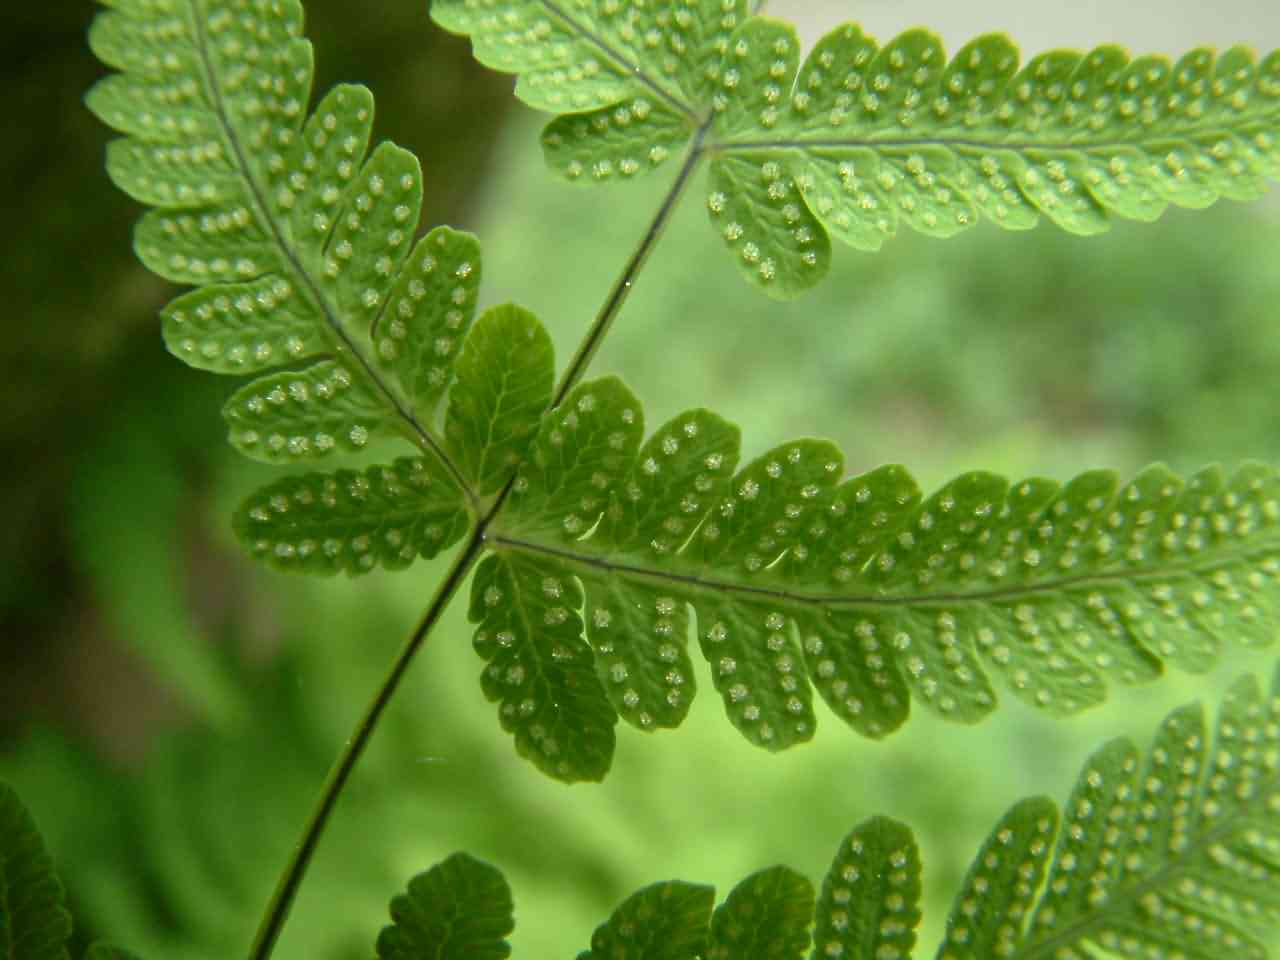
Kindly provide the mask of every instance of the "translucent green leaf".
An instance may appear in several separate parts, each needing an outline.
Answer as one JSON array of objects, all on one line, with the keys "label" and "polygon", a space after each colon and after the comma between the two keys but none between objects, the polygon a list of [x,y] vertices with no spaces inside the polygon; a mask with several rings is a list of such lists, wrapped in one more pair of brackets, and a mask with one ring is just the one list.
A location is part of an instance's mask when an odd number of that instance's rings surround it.
[{"label": "translucent green leaf", "polygon": [[588,638],[594,653],[597,672],[614,710],[630,724],[643,731],[677,727],[686,716],[697,687],[686,639],[689,622],[686,603],[663,588],[593,571],[583,573],[580,578],[584,588]]},{"label": "translucent green leaf", "polygon": [[1135,685],[1158,677],[1166,664],[1197,673],[1212,667],[1227,637],[1249,644],[1271,643],[1280,613],[1280,479],[1272,469],[1249,463],[1229,479],[1212,467],[1185,481],[1157,464],[1123,485],[1111,471],[1089,471],[1064,485],[1038,477],[1015,483],[982,471],[962,475],[926,499],[904,469],[892,466],[844,479],[841,451],[824,441],[803,440],[781,445],[739,468],[737,428],[702,410],[690,411],[659,427],[642,445],[640,404],[619,381],[609,378],[580,385],[562,408],[545,416],[529,462],[520,470],[510,501],[490,529],[491,542],[582,585],[587,638],[612,709],[642,730],[673,726],[683,719],[695,686],[682,637],[692,624],[729,718],[751,742],[776,751],[813,736],[812,686],[858,733],[881,738],[905,722],[911,696],[950,719],[973,723],[996,708],[995,674],[1019,699],[1056,715],[1070,715],[1105,700],[1108,681]]},{"label": "translucent green leaf", "polygon": [[946,935],[938,954],[939,960],[988,960],[992,957],[1013,956],[1045,871],[1057,822],[1057,809],[1049,798],[1038,797],[1021,801],[1004,816],[980,850],[968,872],[947,922]]},{"label": "translucent green leaf", "polygon": [[655,168],[698,133],[692,149],[712,163],[708,203],[714,225],[747,279],[775,298],[794,297],[818,282],[829,269],[831,235],[860,250],[876,250],[903,226],[936,237],[953,236],[985,218],[1007,229],[1030,229],[1043,216],[1067,231],[1088,235],[1107,230],[1115,217],[1152,221],[1170,204],[1202,208],[1221,198],[1255,199],[1280,172],[1280,51],[1260,61],[1247,49],[1193,50],[1174,63],[1158,55],[1133,58],[1119,47],[1049,51],[1021,64],[1018,49],[1003,35],[978,36],[948,61],[941,40],[929,31],[914,28],[881,46],[854,24],[842,25],[821,38],[802,63],[796,31],[781,20],[748,16],[745,3],[719,4],[716,0],[562,4],[541,0],[444,0],[432,6],[438,23],[470,36],[480,61],[520,75],[516,93],[538,109],[567,113],[549,124],[542,139],[549,166],[567,179],[599,183],[629,179]]},{"label": "translucent green leaf", "polygon": [[280,364],[323,355],[330,347],[300,292],[281,276],[270,276],[245,284],[210,284],[176,299],[161,312],[163,334],[168,350],[192,366],[216,373],[245,374],[270,369]]},{"label": "translucent green leaf", "polygon": [[457,542],[467,529],[468,517],[460,492],[442,468],[429,458],[403,458],[390,465],[371,467],[361,472],[341,470],[335,473],[294,476],[275,482],[250,497],[234,515],[237,536],[251,553],[280,570],[324,574],[343,572],[354,576],[376,568],[403,569],[420,557],[428,560]]},{"label": "translucent green leaf", "polygon": [[602,780],[612,762],[616,717],[593,669],[592,654],[582,636],[582,593],[576,582],[542,559],[502,551],[483,560],[473,578],[469,619],[479,625],[474,640],[475,649],[487,663],[480,680],[487,699],[500,704],[499,718],[503,728],[514,735],[517,751],[550,776],[568,782]]},{"label": "translucent green leaf", "polygon": [[912,954],[920,915],[921,867],[914,837],[908,827],[886,818],[875,818],[860,825],[843,840],[824,880],[815,915],[812,960],[837,957],[852,960],[908,959]]},{"label": "translucent green leaf", "polygon": [[1280,923],[1280,870],[1274,854],[1280,847],[1280,823],[1276,823],[1280,781],[1280,680],[1279,673],[1268,698],[1251,676],[1236,683],[1223,702],[1211,751],[1198,705],[1177,710],[1167,719],[1143,762],[1130,742],[1120,740],[1103,747],[1086,764],[1067,807],[1044,884],[1056,812],[1048,800],[1023,801],[1005,819],[979,854],[952,912],[939,960],[1005,956],[1018,960],[1094,955],[1153,956],[1178,955],[1197,960],[1226,957],[1265,960],[1264,934]]},{"label": "translucent green leaf", "polygon": [[272,462],[303,460],[362,449],[374,433],[396,432],[444,464],[460,486],[463,481],[435,427],[436,406],[453,379],[453,363],[474,315],[481,267],[475,238],[442,228],[414,243],[423,197],[422,173],[414,156],[387,142],[371,149],[374,97],[361,86],[340,85],[327,92],[309,116],[313,67],[298,0],[176,0],[172,3],[121,3],[97,16],[89,42],[102,60],[123,72],[102,80],[87,97],[91,110],[129,137],[109,145],[107,167],[117,185],[154,208],[137,225],[134,244],[142,261],[164,278],[197,286],[163,311],[164,336],[170,351],[193,366],[224,374],[269,374],[235,394],[227,408],[233,444],[250,456]]},{"label": "translucent green leaf", "polygon": [[569,180],[605,181],[616,178],[625,180],[660,168],[688,140],[690,133],[687,118],[660,105],[655,106],[642,97],[632,102],[583,114],[575,114],[559,118],[548,125],[541,138],[548,166]]},{"label": "translucent green leaf", "polygon": [[561,405],[543,419],[529,459],[516,482],[512,506],[501,515],[502,527],[514,536],[543,536],[562,541],[573,541],[591,528],[608,503],[610,493],[630,471],[643,434],[643,410],[638,400],[620,380],[610,377],[576,387]]},{"label": "translucent green leaf", "polygon": [[546,331],[532,314],[512,305],[490,309],[478,320],[457,362],[457,381],[451,393],[445,429],[450,446],[464,473],[483,496],[500,490],[525,456],[545,410],[551,405],[555,374],[553,345]]},{"label": "translucent green leaf", "polygon": [[714,888],[675,881],[649,885],[628,897],[594,933],[590,950],[579,953],[579,960],[690,960],[703,954],[707,943],[708,925],[714,900]]},{"label": "translucent green leaf", "polygon": [[415,410],[433,411],[453,377],[452,369],[474,317],[481,274],[481,255],[478,241],[473,235],[438,226],[420,240],[388,295],[374,324],[373,334],[380,366],[394,373],[414,401]]},{"label": "translucent green leaf", "polygon": [[579,113],[614,105],[634,94],[665,103],[687,115],[705,93],[708,74],[730,33],[746,16],[746,0],[678,0],[668,3],[555,3],[542,0],[439,0],[430,7],[433,19],[446,30],[470,36],[476,58],[490,68],[519,75],[515,94],[532,107],[552,112]]},{"label": "translucent green leaf", "polygon": [[377,941],[377,955],[382,960],[502,960],[511,954],[507,939],[514,927],[512,896],[501,871],[464,853],[457,853],[409,881],[407,894],[398,895],[391,901],[390,910],[394,925],[382,929]]},{"label": "translucent green leaf", "polygon": [[830,269],[831,247],[825,231],[806,205],[796,180],[786,172],[785,151],[769,151],[756,155],[724,155],[713,160],[711,169],[712,191],[706,201],[712,220],[745,276],[771,295],[785,297],[810,286]]},{"label": "translucent green leaf", "polygon": [[0,956],[7,960],[68,960],[66,944],[71,934],[71,919],[64,905],[64,892],[33,820],[11,787],[0,782]]},{"label": "translucent green leaf", "polygon": [[739,883],[712,915],[709,941],[705,955],[710,960],[798,960],[810,943],[809,929],[814,911],[814,890],[809,880],[786,867],[777,866],[755,873]]},{"label": "translucent green leaf", "polygon": [[[1052,50],[1019,67],[1017,50],[1001,35],[982,37],[969,44],[948,64],[938,37],[924,30],[910,30],[881,47],[851,24],[822,38],[797,71],[794,65],[797,46],[788,26],[758,17],[740,27],[730,44],[722,76],[724,105],[715,118],[726,156],[743,149],[758,166],[776,162],[781,184],[795,178],[813,212],[834,235],[862,249],[874,249],[901,225],[941,238],[966,229],[983,215],[1002,226],[1026,229],[1040,213],[1070,232],[1088,234],[1106,230],[1113,216],[1153,220],[1168,203],[1202,208],[1222,196],[1248,200],[1263,192],[1280,126],[1280,57],[1274,54],[1260,64],[1242,47],[1215,57],[1207,50],[1193,51],[1175,65],[1161,57],[1130,58],[1116,47],[1103,46],[1087,54]],[[795,294],[821,276],[780,274],[779,295]]]},{"label": "translucent green leaf", "polygon": [[233,394],[224,407],[224,416],[230,427],[229,442],[247,456],[273,463],[320,459],[338,452],[352,453],[364,450],[372,436],[392,431],[397,424],[392,415],[344,364],[330,359],[303,369],[271,374],[253,382]]}]

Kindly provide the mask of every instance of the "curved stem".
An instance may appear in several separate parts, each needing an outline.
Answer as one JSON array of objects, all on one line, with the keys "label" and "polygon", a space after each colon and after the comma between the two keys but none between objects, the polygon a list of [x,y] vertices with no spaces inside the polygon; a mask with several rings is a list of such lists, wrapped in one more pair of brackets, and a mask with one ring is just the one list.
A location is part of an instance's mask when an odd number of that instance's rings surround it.
[{"label": "curved stem", "polygon": [[696,133],[680,170],[642,239],[613,285],[604,303],[567,366],[555,391],[552,408],[558,407],[585,371],[631,291],[635,280],[664,231],[703,154],[703,143],[711,126],[708,121],[702,125]]},{"label": "curved stem", "polygon": [[[321,837],[340,796],[380,720],[411,663],[479,557],[487,541],[487,530],[505,503],[514,483],[513,475],[478,521],[465,546],[457,555],[416,630],[405,643],[328,774],[318,800],[267,905],[249,955],[249,960],[266,960],[270,957]],[[681,168],[641,241],[624,267],[566,369],[553,396],[551,409],[558,407],[585,372],[593,356],[627,298],[637,276],[664,231],[703,154],[703,144],[710,122],[698,129]]]},{"label": "curved stem", "polygon": [[424,643],[432,627],[437,623],[481,552],[483,541],[483,527],[478,525],[465,547],[456,557],[416,630],[404,645],[327,776],[317,803],[271,897],[250,951],[250,960],[265,960],[270,956],[319,841],[339,797],[415,655]]}]

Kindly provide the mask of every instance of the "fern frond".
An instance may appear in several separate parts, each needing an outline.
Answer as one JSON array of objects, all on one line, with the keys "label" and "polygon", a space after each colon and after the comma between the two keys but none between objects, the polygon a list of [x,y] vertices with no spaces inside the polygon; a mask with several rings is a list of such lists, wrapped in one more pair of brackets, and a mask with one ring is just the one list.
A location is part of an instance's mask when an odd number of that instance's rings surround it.
[{"label": "fern frond", "polygon": [[[699,104],[713,92],[714,71],[733,30],[746,20],[749,10],[747,0],[674,0],[653,4],[588,0],[437,0],[431,7],[432,18],[445,29],[471,37],[476,58],[490,68],[519,75],[515,94],[532,107],[551,112],[579,113],[609,107],[633,96],[632,109],[638,104],[657,106],[661,116],[681,115],[695,123]],[[648,109],[640,105],[640,120],[647,119]]]},{"label": "fern frond", "polygon": [[[1024,799],[1005,813],[978,852],[954,901],[937,960],[1054,960],[1100,956],[1183,958],[1187,960],[1267,960],[1263,937],[1280,924],[1280,679],[1278,670],[1268,695],[1251,676],[1236,682],[1222,703],[1211,747],[1198,703],[1177,710],[1166,719],[1144,759],[1128,739],[1107,744],[1087,761],[1061,818],[1056,803],[1044,797]],[[653,884],[628,897],[578,958],[620,958],[627,960],[777,960],[800,957],[812,941],[811,960],[910,960],[920,919],[921,861],[911,829],[879,816],[862,823],[839,843],[816,903],[810,881],[786,867],[772,867],[746,878],[712,914],[713,889],[677,881]],[[458,902],[457,895],[441,891],[441,902]]]},{"label": "fern frond", "polygon": [[17,960],[65,960],[67,943],[71,934],[71,918],[65,907],[65,894],[34,821],[11,787],[0,782],[0,955]]},{"label": "fern frond", "polygon": [[578,960],[691,960],[702,955],[708,942],[708,925],[714,900],[714,888],[677,881],[668,881],[643,888],[627,898],[593,934],[590,950],[579,953]]},{"label": "fern frond", "polygon": [[468,517],[449,478],[434,458],[401,458],[388,466],[371,467],[361,472],[341,470],[331,474],[311,474],[289,477],[269,485],[248,498],[233,517],[236,534],[255,556],[282,570],[324,574],[343,572],[353,576],[380,567],[391,570],[402,569],[418,558],[429,559],[453,544],[467,531]]},{"label": "fern frond", "polygon": [[409,882],[407,894],[393,898],[390,908],[393,925],[383,929],[377,940],[377,956],[382,960],[418,960],[429,956],[438,960],[503,960],[511,954],[507,939],[514,927],[512,897],[505,879],[498,870],[463,853],[457,853]]},{"label": "fern frond", "polygon": [[[481,265],[476,238],[441,226],[414,242],[422,201],[422,175],[414,155],[386,142],[369,152],[374,98],[363,86],[336,86],[307,114],[312,80],[312,47],[301,37],[302,15],[298,0],[115,0],[90,29],[91,44],[101,59],[123,71],[102,81],[88,96],[89,105],[105,122],[130,136],[110,146],[107,169],[120,188],[156,209],[143,216],[134,235],[138,255],[153,271],[170,280],[197,286],[163,311],[163,332],[170,351],[194,367],[225,374],[259,375],[231,398],[225,412],[233,445],[250,457],[270,462],[308,462],[363,449],[378,434],[401,436],[417,446],[436,482],[433,499],[450,487],[457,507],[478,497],[435,423],[438,403],[454,379],[454,363],[474,318]],[[348,556],[327,565],[355,571],[363,558]]]},{"label": "fern frond", "polygon": [[[1259,63],[1251,51],[1237,46],[1216,57],[1210,49],[1195,49],[1174,63],[1156,56],[1133,58],[1113,45],[1083,53],[1060,50],[1038,55],[1020,67],[1017,48],[1003,35],[979,36],[948,62],[939,38],[924,30],[907,31],[881,48],[852,24],[836,29],[820,41],[801,66],[795,31],[786,24],[757,17],[734,33],[724,71],[724,109],[717,114],[718,154],[712,161],[711,216],[748,274],[770,285],[769,260],[775,260],[780,289],[798,290],[822,267],[821,229],[859,249],[874,250],[901,225],[938,237],[954,235],[983,218],[1009,229],[1028,229],[1042,215],[1069,232],[1088,235],[1107,229],[1113,217],[1153,220],[1170,204],[1202,209],[1222,197],[1253,200],[1280,176],[1280,51]],[[817,231],[801,205],[822,225]]]},{"label": "fern frond", "polygon": [[1237,682],[1223,702],[1211,750],[1199,705],[1182,708],[1167,718],[1144,761],[1127,739],[1103,747],[1087,763],[1067,806],[1055,847],[1051,847],[1058,813],[1050,801],[1025,801],[1012,809],[984,846],[969,873],[948,924],[939,960],[976,960],[998,954],[1019,960],[1091,954],[1096,949],[1127,956],[1234,957],[1264,960],[1268,955],[1259,934],[1280,922],[1280,871],[1274,860],[1280,845],[1280,677],[1278,673],[1270,695],[1263,695],[1252,676]]},{"label": "fern frond", "polygon": [[[488,572],[475,581],[472,609],[489,695],[502,701],[507,729],[545,729],[546,676],[575,667],[574,696],[589,697],[598,728],[592,748],[604,748],[604,718],[614,711],[641,731],[678,725],[696,686],[685,642],[690,615],[730,721],[753,743],[776,751],[813,736],[812,684],[844,721],[866,736],[883,737],[905,722],[911,695],[949,719],[974,723],[995,708],[994,673],[1021,699],[1054,715],[1070,715],[1105,700],[1107,684],[1149,682],[1168,664],[1193,673],[1209,669],[1228,636],[1247,644],[1270,644],[1280,610],[1280,478],[1271,468],[1248,464],[1229,479],[1212,467],[1185,481],[1157,464],[1123,484],[1111,471],[1089,471],[1063,485],[1037,477],[1013,484],[991,473],[966,473],[926,498],[903,468],[890,466],[844,480],[843,454],[830,443],[811,439],[785,444],[740,467],[738,429],[705,410],[689,411],[660,426],[643,442],[643,407],[619,379],[607,378],[580,385],[544,422],[507,505],[489,532]],[[555,751],[574,753],[558,733]]]},{"label": "fern frond", "polygon": [[437,23],[471,37],[480,62],[521,75],[516,93],[538,109],[565,114],[547,126],[543,138],[548,164],[564,177],[585,182],[625,180],[655,168],[691,141],[711,158],[710,218],[746,277],[771,295],[791,298],[816,283],[829,268],[831,236],[860,250],[875,250],[901,226],[939,237],[953,236],[984,218],[1007,229],[1029,229],[1043,216],[1071,233],[1090,234],[1106,230],[1114,217],[1154,221],[1170,203],[1199,209],[1221,198],[1253,199],[1280,177],[1280,51],[1260,61],[1246,48],[1193,50],[1174,62],[1158,56],[1131,57],[1117,46],[1103,46],[1087,53],[1053,50],[1021,64],[1018,49],[1004,35],[982,35],[949,60],[937,36],[914,29],[881,46],[850,23],[825,35],[801,64],[799,38],[787,23],[689,0],[566,4],[549,0],[446,0],[432,6]]}]

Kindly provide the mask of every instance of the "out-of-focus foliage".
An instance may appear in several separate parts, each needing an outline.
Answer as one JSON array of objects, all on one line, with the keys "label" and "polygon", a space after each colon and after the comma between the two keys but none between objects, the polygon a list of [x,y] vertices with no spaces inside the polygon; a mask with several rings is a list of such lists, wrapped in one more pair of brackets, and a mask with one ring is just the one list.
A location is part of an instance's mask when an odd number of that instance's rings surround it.
[{"label": "out-of-focus foliage", "polygon": [[[214,449],[223,390],[164,357],[152,316],[167,292],[131,264],[127,228],[135,213],[98,174],[102,133],[75,101],[94,73],[36,49],[46,27],[0,30],[35,97],[30,152],[4,150],[0,163],[37,154],[64,123],[81,131],[58,173],[35,160],[14,180],[17,219],[40,230],[5,234],[10,329],[32,346],[5,354],[7,449],[24,451],[8,502],[2,713],[64,719],[64,733],[37,728],[5,742],[0,767],[39,817],[79,921],[149,957],[219,960],[242,951],[330,759],[428,597],[441,567],[350,583],[302,583],[255,568],[233,547],[226,517],[268,472],[191,449]],[[1280,407],[1274,404],[1280,271],[1266,210],[1220,209],[1082,241],[1050,231],[1013,237],[982,226],[946,244],[906,235],[872,259],[838,250],[832,278],[796,307],[763,301],[706,242],[703,210],[691,203],[676,218],[597,361],[597,371],[622,373],[646,399],[653,422],[708,404],[745,421],[749,456],[797,433],[821,430],[848,451],[851,471],[892,459],[910,464],[926,486],[974,466],[1063,477],[1099,462],[1129,470],[1161,457],[1182,471],[1214,458],[1280,460]],[[767,760],[725,727],[714,698],[702,698],[681,730],[643,748],[624,730],[608,784],[568,790],[515,761],[475,688],[477,667],[459,608],[428,644],[340,807],[280,945],[279,957],[367,958],[370,932],[384,924],[386,894],[417,869],[460,847],[501,866],[520,896],[520,925],[511,941],[520,955],[567,955],[627,892],[656,877],[691,876],[726,888],[760,865],[783,861],[815,874],[848,824],[880,810],[916,826],[926,860],[923,940],[936,943],[947,902],[998,809],[1036,790],[1064,797],[1089,745],[1126,730],[1143,735],[1173,702],[1213,695],[1203,682],[1174,679],[1068,724],[1047,724],[1013,705],[976,735],[923,717],[883,747],[849,737],[828,721],[810,746]],[[486,303],[519,298],[549,323],[561,357],[569,354],[654,207],[660,178],[598,200],[550,183],[527,128],[509,131],[482,208],[460,223],[486,239]],[[466,48],[429,48],[423,13],[412,4],[384,4],[355,31],[349,6],[308,3],[323,80],[362,79],[378,92],[381,128],[423,156],[429,198],[443,199],[435,117],[479,123],[482,72],[450,67]],[[89,10],[47,7],[68,57],[80,56]],[[71,264],[103,276],[103,289],[35,282]],[[66,359],[97,338],[110,362]],[[75,649],[67,666],[40,654],[44,648]],[[424,214],[425,220],[458,222],[458,207]]]}]

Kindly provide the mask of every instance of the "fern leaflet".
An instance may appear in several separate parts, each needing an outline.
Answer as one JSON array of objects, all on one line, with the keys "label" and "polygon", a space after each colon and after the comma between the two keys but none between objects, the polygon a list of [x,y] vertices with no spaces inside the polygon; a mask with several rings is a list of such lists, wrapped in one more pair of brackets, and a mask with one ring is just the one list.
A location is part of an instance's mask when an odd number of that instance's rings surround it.
[{"label": "fern leaflet", "polygon": [[[0,781],[0,957],[4,960],[67,960],[73,922],[65,904],[65,892],[33,819],[10,786]],[[86,953],[86,960],[137,960],[130,953],[95,942]]]},{"label": "fern leaflet", "polygon": [[[1270,643],[1280,594],[1280,480],[1270,468],[1248,464],[1229,479],[1212,467],[1185,481],[1156,465],[1123,484],[1106,470],[1085,473],[1064,485],[1036,477],[1014,484],[990,473],[964,474],[926,498],[900,466],[845,479],[841,451],[822,440],[796,440],[740,466],[738,429],[705,409],[690,411],[657,428],[645,441],[642,405],[619,380],[607,377],[578,386],[559,410],[547,414],[508,504],[487,534],[492,552],[473,581],[471,618],[479,624],[475,647],[488,662],[482,682],[521,751],[555,776],[572,776],[575,757],[590,761],[577,775],[601,775],[606,767],[614,712],[640,731],[678,726],[689,708],[696,682],[685,639],[691,622],[731,722],[753,743],[776,751],[811,738],[815,724],[810,685],[860,734],[882,738],[905,722],[911,696],[953,721],[975,722],[995,708],[994,673],[1022,700],[1056,715],[1070,715],[1105,700],[1107,681],[1134,684],[1155,679],[1167,664],[1195,673],[1209,669],[1226,637],[1257,645]],[[571,702],[578,723],[552,723],[550,714]]]},{"label": "fern leaflet", "polygon": [[[163,311],[163,332],[170,351],[191,365],[218,373],[258,375],[229,399],[225,411],[232,444],[250,457],[273,463],[311,462],[363,449],[378,435],[399,436],[418,447],[419,458],[356,478],[347,474],[293,481],[263,493],[263,509],[278,513],[268,526],[325,535],[296,538],[295,554],[308,568],[356,571],[436,554],[465,531],[465,512],[511,463],[506,447],[477,464],[456,459],[437,422],[439,402],[455,378],[455,361],[472,326],[482,265],[475,237],[440,226],[414,243],[422,197],[422,174],[413,155],[386,142],[367,154],[373,119],[373,96],[362,86],[338,86],[306,115],[312,77],[310,44],[300,37],[302,13],[297,0],[118,0],[95,20],[90,37],[97,55],[120,71],[90,91],[88,103],[105,122],[130,135],[110,145],[107,168],[121,188],[158,209],[144,215],[136,230],[136,250],[148,267],[169,280],[198,286]],[[508,309],[484,316],[475,329],[512,328]],[[370,548],[366,528],[376,528],[384,539]]]},{"label": "fern leaflet", "polygon": [[[1222,705],[1211,750],[1200,705],[1182,707],[1167,718],[1144,759],[1128,739],[1107,744],[1087,761],[1061,819],[1057,805],[1044,797],[1024,799],[1004,815],[979,851],[955,900],[937,960],[1027,960],[1095,956],[1263,960],[1269,955],[1261,938],[1280,923],[1280,679],[1280,673],[1266,696],[1252,676],[1235,683]],[[579,959],[666,960],[799,960],[811,945],[810,960],[908,960],[913,954],[920,915],[921,862],[912,831],[904,825],[880,816],[862,823],[840,842],[817,898],[808,879],[781,865],[757,872],[740,883],[712,913],[713,889],[678,881],[653,884],[628,897],[597,931]],[[506,887],[484,910],[511,909]],[[442,891],[434,902],[449,903],[454,898]],[[424,957],[436,942],[422,941]]]},{"label": "fern leaflet", "polygon": [[948,61],[939,38],[924,30],[907,31],[882,47],[851,23],[832,30],[802,62],[795,29],[779,20],[747,16],[746,5],[672,0],[657,3],[532,0],[437,0],[432,15],[445,28],[471,36],[479,61],[519,75],[516,94],[536,108],[563,114],[548,125],[542,139],[549,165],[567,179],[593,183],[632,178],[659,166],[688,143],[712,160],[707,204],[713,224],[746,277],[774,297],[793,297],[818,282],[829,268],[831,235],[860,250],[875,250],[901,226],[939,237],[952,236],[984,218],[1007,229],[1028,229],[1043,216],[1073,234],[1105,231],[1113,217],[1155,220],[1170,203],[1199,209],[1222,197],[1252,200],[1280,175],[1280,51],[1259,62],[1248,49],[1193,50],[1174,63],[1156,55],[1133,58],[1116,46],[1041,54],[1020,66],[1018,49],[1002,34],[979,36]]},{"label": "fern leaflet", "polygon": [[382,931],[377,940],[377,956],[382,960],[415,960],[429,956],[441,960],[503,960],[511,954],[506,938],[514,927],[512,898],[505,879],[498,870],[463,853],[458,853],[411,880],[406,894],[392,899],[390,910],[393,924]]}]

